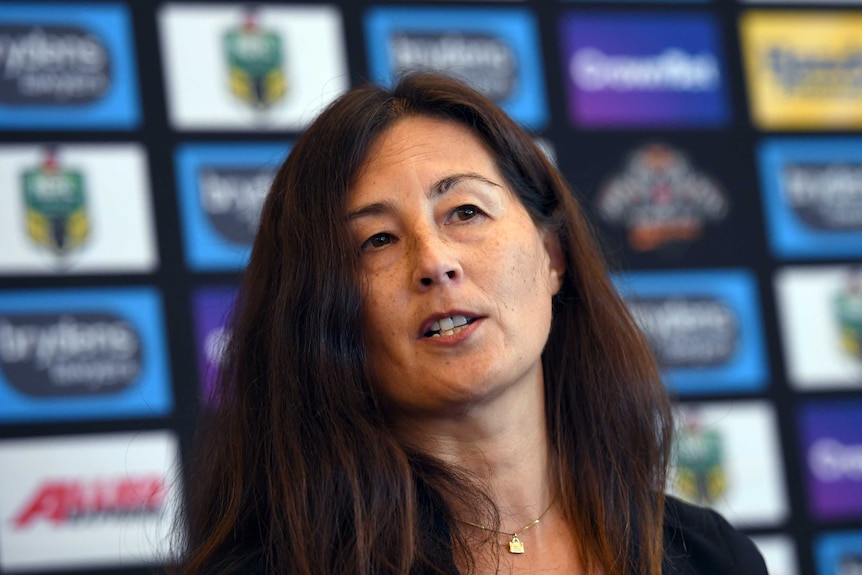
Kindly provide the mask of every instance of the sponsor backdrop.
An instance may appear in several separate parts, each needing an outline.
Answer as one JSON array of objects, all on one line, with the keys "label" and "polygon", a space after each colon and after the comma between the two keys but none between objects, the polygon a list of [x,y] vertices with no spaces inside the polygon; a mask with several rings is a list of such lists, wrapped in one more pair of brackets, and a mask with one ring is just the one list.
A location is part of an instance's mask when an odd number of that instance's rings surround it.
[{"label": "sponsor backdrop", "polygon": [[803,0],[551,0],[439,2],[349,0],[280,2],[129,0],[0,3],[0,470],[0,573],[143,573],[170,559],[168,532],[183,491],[183,467],[199,407],[212,400],[212,381],[226,338],[230,309],[272,175],[302,130],[320,109],[349,87],[369,79],[387,83],[405,70],[427,67],[463,77],[506,109],[552,156],[591,215],[613,265],[615,280],[649,338],[677,403],[678,431],[669,490],[681,497],[717,509],[756,540],[774,575],[851,575],[862,569],[862,2]]}]

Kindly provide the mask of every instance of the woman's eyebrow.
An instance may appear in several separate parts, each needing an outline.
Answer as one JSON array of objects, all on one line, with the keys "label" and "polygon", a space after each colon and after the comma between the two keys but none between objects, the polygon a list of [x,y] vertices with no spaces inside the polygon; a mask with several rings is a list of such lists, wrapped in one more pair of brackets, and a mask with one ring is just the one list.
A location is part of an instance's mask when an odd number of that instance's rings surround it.
[{"label": "woman's eyebrow", "polygon": [[378,202],[374,202],[360,207],[348,213],[348,221],[352,221],[364,217],[384,215],[394,213],[396,210],[394,203],[387,200]]},{"label": "woman's eyebrow", "polygon": [[[448,175],[440,179],[430,186],[428,192],[429,197],[439,196],[443,195],[452,189],[457,184],[465,180],[475,180],[494,187],[501,187],[500,185],[479,174],[471,172]],[[391,214],[397,211],[394,203],[388,200],[377,201],[360,207],[348,213],[348,221],[352,221],[365,217],[384,215]]]},{"label": "woman's eyebrow", "polygon": [[476,180],[495,187],[500,187],[500,185],[479,174],[472,172],[466,172],[449,175],[442,178],[433,184],[429,190],[429,196],[441,195],[446,193],[454,186],[464,180]]}]

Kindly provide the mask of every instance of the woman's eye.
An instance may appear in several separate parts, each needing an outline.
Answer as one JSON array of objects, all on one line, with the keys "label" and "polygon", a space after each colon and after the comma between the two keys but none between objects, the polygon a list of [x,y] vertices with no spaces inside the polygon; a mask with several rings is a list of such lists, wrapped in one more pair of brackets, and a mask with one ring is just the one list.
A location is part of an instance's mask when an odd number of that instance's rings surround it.
[{"label": "woman's eye", "polygon": [[459,207],[455,209],[453,213],[458,220],[463,221],[469,220],[473,218],[481,212],[476,206],[470,205],[459,206]]},{"label": "woman's eye", "polygon": [[387,233],[377,233],[366,240],[361,247],[363,250],[368,249],[379,248],[394,242],[394,237]]}]

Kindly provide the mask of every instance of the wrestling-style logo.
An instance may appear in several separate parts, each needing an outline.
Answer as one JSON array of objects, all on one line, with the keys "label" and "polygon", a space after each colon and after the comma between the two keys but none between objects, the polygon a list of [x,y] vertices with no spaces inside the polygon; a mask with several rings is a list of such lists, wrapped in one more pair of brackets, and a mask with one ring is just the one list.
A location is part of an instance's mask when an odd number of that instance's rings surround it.
[{"label": "wrestling-style logo", "polygon": [[847,273],[843,286],[835,296],[834,303],[834,311],[840,331],[840,341],[845,352],[854,357],[862,360],[862,268],[856,268]]},{"label": "wrestling-style logo", "polygon": [[105,395],[124,391],[134,383],[143,369],[142,341],[140,335],[134,326],[112,313],[104,311],[87,312],[6,314],[0,314],[0,373],[17,392],[32,398]]},{"label": "wrestling-style logo", "polygon": [[244,24],[226,32],[223,37],[223,47],[229,70],[229,84],[231,92],[239,99],[259,108],[265,108],[273,105],[285,96],[287,89],[287,83],[283,69],[283,50],[281,38],[275,31],[262,29],[259,25],[254,10],[246,12]]},{"label": "wrestling-style logo", "polygon": [[223,238],[231,242],[251,246],[259,226],[260,212],[276,171],[268,167],[232,167],[204,166],[198,170],[198,185],[201,205],[209,221]]},{"label": "wrestling-style logo", "polygon": [[490,99],[499,102],[509,97],[517,87],[518,71],[516,55],[506,41],[497,36],[483,33],[448,31],[444,33],[403,31],[393,34],[390,40],[389,52],[392,63],[393,74],[397,76],[406,72],[424,69],[443,71],[464,79]]},{"label": "wrestling-style logo", "polygon": [[802,221],[811,228],[828,231],[855,231],[862,230],[862,164],[854,162],[793,162],[784,166],[782,172],[783,182],[788,204]]},{"label": "wrestling-style logo", "polygon": [[676,466],[675,487],[682,496],[693,502],[703,505],[711,505],[727,491],[727,477],[724,468],[724,452],[723,439],[716,427],[703,427],[695,415],[688,414],[685,418],[685,423],[677,437],[674,454]]},{"label": "wrestling-style logo", "polygon": [[627,299],[627,304],[643,330],[660,366],[664,369],[713,367],[725,364],[733,358],[739,345],[739,326],[734,310],[721,300],[711,297],[676,295],[661,297],[634,297]]},{"label": "wrestling-style logo", "polygon": [[77,170],[60,168],[56,158],[56,153],[49,149],[41,166],[24,172],[21,179],[21,183],[26,213],[26,228],[28,236],[38,245],[46,248],[59,255],[65,255],[82,245],[89,236],[90,224],[86,209],[86,183],[83,174]]},{"label": "wrestling-style logo", "polygon": [[597,198],[598,213],[606,221],[627,230],[628,243],[633,249],[643,252],[690,243],[701,238],[706,225],[722,221],[728,213],[729,203],[725,193],[713,179],[697,171],[683,154],[664,144],[652,143],[635,150],[629,157],[623,169],[604,184]]},{"label": "wrestling-style logo", "polygon": [[108,49],[102,40],[80,27],[47,25],[13,25],[1,24],[0,29],[0,104],[89,104],[104,96],[112,84],[112,68]]},{"label": "wrestling-style logo", "polygon": [[822,100],[853,100],[862,95],[862,84],[858,80],[862,67],[862,47],[851,45],[844,51],[829,53],[824,49],[815,50],[776,43],[768,49],[768,68],[777,85],[786,97],[790,98]]},{"label": "wrestling-style logo", "polygon": [[746,71],[752,121],[763,129],[801,128],[806,129],[850,129],[862,126],[862,80],[862,44],[860,38],[862,19],[857,13],[842,12],[748,11],[740,19],[740,36],[743,61]]}]

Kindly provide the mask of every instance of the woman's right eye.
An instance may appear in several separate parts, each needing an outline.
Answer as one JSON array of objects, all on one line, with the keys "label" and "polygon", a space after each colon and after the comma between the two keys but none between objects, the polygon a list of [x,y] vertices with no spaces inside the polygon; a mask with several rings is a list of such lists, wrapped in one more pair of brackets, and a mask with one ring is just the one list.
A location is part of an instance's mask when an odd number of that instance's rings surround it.
[{"label": "woman's right eye", "polygon": [[393,236],[387,233],[377,233],[367,239],[361,246],[362,250],[381,248],[386,245],[393,243],[395,240]]}]

